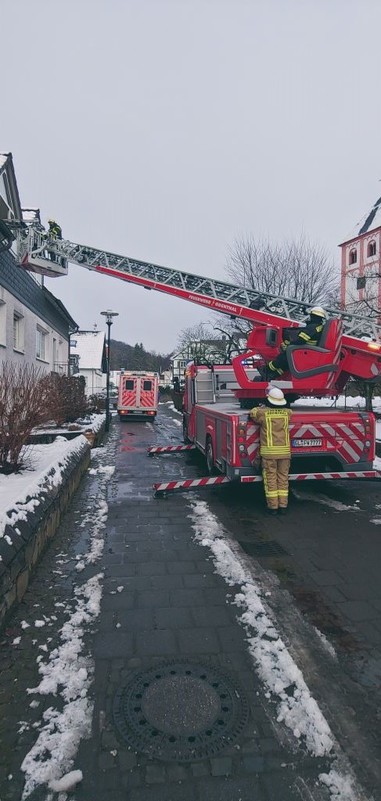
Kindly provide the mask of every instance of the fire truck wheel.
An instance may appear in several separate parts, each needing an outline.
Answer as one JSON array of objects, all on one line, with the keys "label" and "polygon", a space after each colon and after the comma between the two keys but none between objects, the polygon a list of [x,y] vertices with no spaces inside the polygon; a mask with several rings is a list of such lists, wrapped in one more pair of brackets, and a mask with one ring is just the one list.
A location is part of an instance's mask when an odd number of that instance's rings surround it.
[{"label": "fire truck wheel", "polygon": [[214,460],[214,454],[213,445],[211,437],[207,437],[205,449],[205,455],[208,475],[213,475],[217,473]]}]

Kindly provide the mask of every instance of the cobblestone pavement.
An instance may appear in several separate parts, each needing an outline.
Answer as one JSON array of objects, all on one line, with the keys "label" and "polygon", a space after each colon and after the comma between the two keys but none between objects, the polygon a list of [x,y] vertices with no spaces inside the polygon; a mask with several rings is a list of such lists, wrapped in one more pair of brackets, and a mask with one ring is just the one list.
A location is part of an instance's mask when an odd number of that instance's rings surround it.
[{"label": "cobblestone pavement", "polygon": [[[77,801],[150,801],[222,801],[328,801],[332,796],[318,777],[336,765],[331,756],[313,757],[305,742],[276,720],[276,704],[264,689],[249,652],[246,631],[238,621],[234,596],[241,586],[229,584],[215,571],[210,550],[197,542],[190,515],[192,498],[182,493],[161,501],[152,497],[153,480],[199,475],[203,468],[191,455],[147,459],[146,449],[150,444],[175,443],[180,439],[180,421],[168,407],[162,406],[157,423],[115,423],[107,446],[93,452],[93,471],[85,478],[51,548],[47,551],[24,600],[2,638],[0,658],[0,801],[21,801],[24,783],[21,763],[36,741],[44,712],[57,702],[57,697],[28,695],[27,690],[39,684],[38,659],[59,644],[61,628],[74,604],[76,586],[102,573],[103,593],[100,616],[87,629],[84,647],[96,666],[89,694],[94,702],[91,737],[82,741],[73,767],[82,769],[85,778],[68,797]],[[229,487],[203,496],[221,525],[221,533],[237,537],[243,549],[242,562],[270,600],[282,635],[334,733],[337,764],[346,767],[346,753],[364,790],[353,799],[379,801],[380,756],[377,729],[379,643],[372,626],[380,633],[380,599],[374,566],[366,595],[365,580],[353,599],[357,607],[348,605],[347,588],[352,585],[356,542],[352,528],[361,521],[365,544],[375,560],[378,546],[371,537],[378,528],[358,511],[343,508],[354,504],[352,488],[340,488],[341,511],[295,495],[287,522],[264,520],[261,490],[256,487],[251,495]],[[216,715],[208,712],[225,680],[242,703],[232,741],[220,751]],[[92,549],[87,520],[98,510],[102,514],[108,502],[104,552],[92,561],[82,557]],[[174,740],[191,739],[195,720],[206,720],[197,760],[173,757]],[[187,701],[189,732],[170,704],[180,674],[179,686],[184,696],[194,680],[195,697]],[[165,748],[154,757],[157,720],[167,727]],[[148,686],[144,708],[139,687],[131,699],[127,689],[140,680]],[[372,486],[354,496],[366,500],[369,513],[376,499]],[[50,795],[41,784],[28,797],[33,801],[46,801]],[[345,518],[347,550],[341,552],[343,533],[335,540],[341,517]],[[165,678],[169,704],[155,690]],[[109,482],[101,467],[116,464],[116,471]],[[127,715],[127,742],[123,737],[120,710]],[[334,641],[335,654],[312,624]],[[137,730],[139,749],[131,740],[131,718]],[[327,498],[332,489],[309,490]],[[371,604],[366,621],[361,603]],[[339,801],[349,801],[353,797],[342,795]]]}]

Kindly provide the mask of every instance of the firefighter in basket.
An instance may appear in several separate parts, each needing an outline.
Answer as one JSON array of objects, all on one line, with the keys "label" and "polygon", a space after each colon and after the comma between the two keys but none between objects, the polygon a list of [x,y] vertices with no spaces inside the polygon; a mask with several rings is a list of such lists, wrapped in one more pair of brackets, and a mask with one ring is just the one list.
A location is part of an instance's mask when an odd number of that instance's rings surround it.
[{"label": "firefighter in basket", "polygon": [[[48,226],[47,239],[53,241],[57,239],[62,241],[62,228],[54,219],[50,218],[48,221]],[[52,251],[48,251],[50,260],[53,262],[59,261],[63,264],[63,260],[56,256],[56,254]]]},{"label": "firefighter in basket", "polygon": [[48,227],[49,225],[48,233],[48,237],[52,239],[62,239],[62,229],[60,225],[54,220],[51,217],[48,221]]},{"label": "firefighter in basket", "polygon": [[285,408],[287,403],[283,393],[279,388],[271,387],[267,395],[264,407],[254,407],[249,414],[249,418],[259,425],[260,433],[260,454],[262,466],[263,481],[268,513],[272,515],[285,514],[288,506],[288,480],[291,456],[289,429],[289,424],[293,413],[289,408]]},{"label": "firefighter in basket", "polygon": [[325,311],[321,306],[316,306],[311,309],[309,313],[309,318],[305,327],[300,329],[296,339],[292,342],[288,339],[284,339],[281,344],[281,349],[279,355],[268,363],[266,367],[266,379],[270,380],[280,376],[288,370],[287,349],[290,345],[301,345],[318,346],[327,316]]}]

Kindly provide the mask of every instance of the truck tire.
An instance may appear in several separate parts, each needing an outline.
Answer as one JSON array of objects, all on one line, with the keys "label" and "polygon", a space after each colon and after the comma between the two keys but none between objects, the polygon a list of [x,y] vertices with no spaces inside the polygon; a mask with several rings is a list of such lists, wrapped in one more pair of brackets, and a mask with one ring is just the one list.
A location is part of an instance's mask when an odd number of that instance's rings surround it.
[{"label": "truck tire", "polygon": [[205,450],[205,455],[207,470],[208,475],[215,475],[217,472],[215,465],[214,456],[214,452],[212,440],[210,436],[208,436],[206,441]]}]

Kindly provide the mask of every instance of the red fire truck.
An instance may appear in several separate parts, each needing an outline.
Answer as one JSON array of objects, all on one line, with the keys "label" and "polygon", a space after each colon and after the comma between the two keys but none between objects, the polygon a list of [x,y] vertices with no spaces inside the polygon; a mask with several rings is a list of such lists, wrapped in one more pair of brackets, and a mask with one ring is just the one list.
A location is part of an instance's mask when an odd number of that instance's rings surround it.
[{"label": "red fire truck", "polygon": [[[251,365],[263,365],[277,354],[283,337],[292,338],[294,332],[307,319],[308,311],[302,302],[269,294],[122,256],[65,240],[54,240],[48,245],[39,231],[31,227],[17,229],[20,264],[27,269],[50,275],[63,275],[69,262],[84,266],[88,269],[178,297],[232,317],[250,321],[253,327],[248,337],[245,351],[232,359],[231,365],[190,365],[186,378],[183,421],[185,445],[150,448],[150,454],[196,448],[205,454],[208,472],[220,471],[218,476],[154,485],[158,492],[236,479],[247,482],[262,480],[257,470],[258,430],[254,423],[249,423],[246,409],[260,402],[266,395],[268,384]],[[351,379],[359,379],[370,384],[381,379],[381,328],[368,318],[328,310],[329,318],[318,347],[291,345],[287,350],[288,368],[281,380],[273,381],[292,400],[309,397],[336,399]],[[291,432],[293,469],[289,479],[336,478],[377,478],[381,475],[372,467],[375,453],[375,419],[371,411],[342,410],[331,408],[295,406]]]},{"label": "red fire truck", "polygon": [[155,417],[157,413],[158,401],[158,374],[154,372],[136,371],[122,371],[120,375],[118,393],[117,411],[121,420],[133,417]]}]

